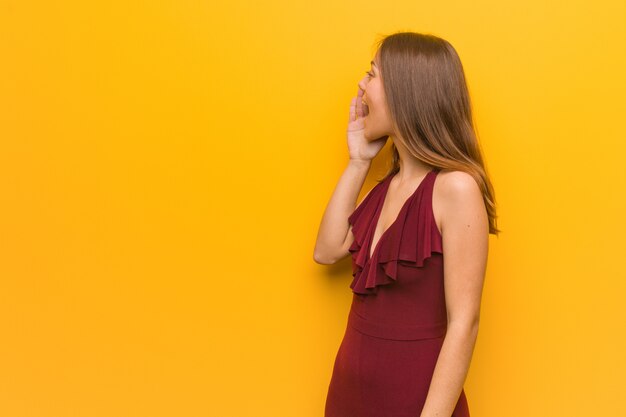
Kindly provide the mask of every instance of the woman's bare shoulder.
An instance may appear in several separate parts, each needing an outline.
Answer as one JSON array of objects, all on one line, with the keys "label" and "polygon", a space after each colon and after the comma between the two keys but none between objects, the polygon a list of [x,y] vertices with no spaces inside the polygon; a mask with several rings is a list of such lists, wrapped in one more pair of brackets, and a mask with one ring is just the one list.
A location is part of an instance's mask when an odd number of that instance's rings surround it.
[{"label": "woman's bare shoulder", "polygon": [[436,187],[441,192],[437,193],[445,197],[451,198],[458,197],[462,197],[474,194],[482,194],[480,189],[473,176],[466,172],[458,170],[445,170],[441,170],[438,174],[438,178],[436,182]]},{"label": "woman's bare shoulder", "polygon": [[444,224],[448,222],[447,218],[451,216],[458,216],[461,212],[468,211],[473,212],[484,209],[483,196],[481,191],[475,179],[467,172],[456,170],[441,170],[438,174],[433,189],[433,212],[437,226],[441,231]]}]

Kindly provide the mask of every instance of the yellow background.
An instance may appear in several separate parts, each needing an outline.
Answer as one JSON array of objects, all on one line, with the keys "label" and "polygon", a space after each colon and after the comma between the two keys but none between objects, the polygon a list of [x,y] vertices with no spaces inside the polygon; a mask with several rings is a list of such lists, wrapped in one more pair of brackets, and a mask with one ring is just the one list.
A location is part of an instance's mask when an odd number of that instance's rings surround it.
[{"label": "yellow background", "polygon": [[[321,416],[333,362],[344,331],[351,297],[350,258],[330,267],[313,263],[312,254],[321,215],[348,158],[345,134],[349,103],[372,57],[376,39],[402,29],[432,33],[451,41],[461,56],[470,88],[479,134],[498,199],[500,238],[491,237],[479,336],[465,388],[473,417],[626,416],[623,394],[626,366],[624,240],[625,186],[626,4],[620,0],[552,2],[451,1],[429,2],[308,2],[108,1],[1,1],[0,15],[0,416],[39,416]],[[385,169],[388,145],[373,165],[364,192]]]}]

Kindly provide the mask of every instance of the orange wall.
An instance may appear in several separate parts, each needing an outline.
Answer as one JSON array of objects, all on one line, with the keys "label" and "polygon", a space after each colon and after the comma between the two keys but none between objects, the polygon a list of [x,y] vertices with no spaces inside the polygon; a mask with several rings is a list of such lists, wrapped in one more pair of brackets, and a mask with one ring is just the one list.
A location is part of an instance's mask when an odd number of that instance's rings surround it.
[{"label": "orange wall", "polygon": [[[465,387],[472,415],[483,417],[626,415],[622,394],[626,369],[624,238],[626,231],[624,100],[626,93],[626,4],[617,0],[569,3],[476,1],[338,3],[333,1],[204,2],[184,0],[164,2],[7,1],[0,4],[0,415],[14,417],[109,416],[321,416],[333,361],[345,327],[351,294],[349,258],[333,266],[316,265],[312,258],[319,220],[348,158],[345,137],[349,103],[371,59],[377,37],[400,30],[428,32],[447,38],[461,55],[470,87],[479,134],[498,199],[500,238],[491,237],[479,337]],[[375,162],[366,189],[385,168],[386,148]]]}]

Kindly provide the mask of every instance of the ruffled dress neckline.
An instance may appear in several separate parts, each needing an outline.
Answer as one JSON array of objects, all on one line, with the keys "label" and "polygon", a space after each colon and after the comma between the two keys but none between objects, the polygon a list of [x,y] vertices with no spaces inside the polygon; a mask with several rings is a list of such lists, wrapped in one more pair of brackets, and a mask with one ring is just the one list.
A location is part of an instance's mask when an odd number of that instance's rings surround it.
[{"label": "ruffled dress neckline", "polygon": [[434,168],[426,174],[416,189],[404,202],[396,218],[381,235],[372,250],[373,238],[388,191],[391,180],[396,174],[390,175],[377,184],[350,216],[348,220],[352,227],[354,240],[349,249],[353,262],[353,280],[350,286],[356,294],[376,294],[379,286],[394,283],[398,278],[398,264],[411,267],[423,267],[426,259],[432,256],[433,251],[442,253],[442,238],[434,220],[432,209],[432,189],[438,169]]},{"label": "ruffled dress neckline", "polygon": [[[410,202],[425,184],[427,177],[435,171],[433,169],[426,174],[413,193],[406,199],[397,215],[396,219],[383,231],[375,245],[373,241],[374,235],[380,219],[391,181],[397,174],[390,175],[385,178],[381,193],[381,197],[377,205],[375,214],[372,220],[373,227],[372,234],[372,238],[369,243],[368,254],[368,259],[374,257],[376,252],[388,231],[395,225],[402,216],[403,211],[405,210]],[[370,250],[374,244],[374,251]]]}]

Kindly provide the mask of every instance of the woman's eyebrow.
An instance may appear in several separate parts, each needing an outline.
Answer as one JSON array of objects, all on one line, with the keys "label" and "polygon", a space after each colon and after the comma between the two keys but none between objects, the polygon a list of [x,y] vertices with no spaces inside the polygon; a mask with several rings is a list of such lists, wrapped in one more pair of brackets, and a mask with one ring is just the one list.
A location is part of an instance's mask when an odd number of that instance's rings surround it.
[{"label": "woman's eyebrow", "polygon": [[373,61],[371,61],[371,65],[373,66],[377,66],[375,62]]}]

